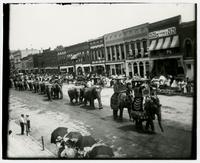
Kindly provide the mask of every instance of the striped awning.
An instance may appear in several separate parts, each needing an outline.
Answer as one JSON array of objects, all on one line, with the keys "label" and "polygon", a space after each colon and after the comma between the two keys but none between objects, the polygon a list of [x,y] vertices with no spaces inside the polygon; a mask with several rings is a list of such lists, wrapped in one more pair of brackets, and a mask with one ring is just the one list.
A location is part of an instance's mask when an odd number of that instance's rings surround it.
[{"label": "striped awning", "polygon": [[166,37],[162,47],[162,49],[166,49],[170,47],[171,42],[171,38],[170,37]]},{"label": "striped awning", "polygon": [[180,47],[179,46],[179,37],[177,36],[173,36],[172,42],[170,48]]},{"label": "striped awning", "polygon": [[155,49],[156,44],[156,40],[152,40],[150,46],[149,47],[149,51],[151,51]]},{"label": "striped awning", "polygon": [[155,50],[160,50],[163,44],[163,40],[165,39],[162,38],[160,39],[159,39],[157,44]]}]

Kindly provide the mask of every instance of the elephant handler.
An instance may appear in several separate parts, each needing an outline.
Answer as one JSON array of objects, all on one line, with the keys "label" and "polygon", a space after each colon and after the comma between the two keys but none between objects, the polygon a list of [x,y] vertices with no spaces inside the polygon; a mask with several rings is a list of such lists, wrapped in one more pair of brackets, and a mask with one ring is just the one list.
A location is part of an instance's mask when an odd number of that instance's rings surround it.
[{"label": "elephant handler", "polygon": [[117,114],[118,112],[118,95],[122,92],[124,92],[123,88],[125,87],[121,81],[121,80],[120,78],[116,78],[115,81],[114,88],[113,86],[114,93],[111,97],[111,103],[110,101],[111,107],[113,110],[113,116],[114,120],[116,120],[118,116]]}]

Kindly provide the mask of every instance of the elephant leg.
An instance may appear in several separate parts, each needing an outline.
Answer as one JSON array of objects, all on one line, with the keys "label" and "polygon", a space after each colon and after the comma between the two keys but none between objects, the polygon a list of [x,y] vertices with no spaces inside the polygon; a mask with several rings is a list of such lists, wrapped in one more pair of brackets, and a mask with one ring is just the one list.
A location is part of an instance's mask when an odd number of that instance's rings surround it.
[{"label": "elephant leg", "polygon": [[155,131],[153,120],[150,120],[149,123],[151,127],[152,132],[156,132]]},{"label": "elephant leg", "polygon": [[143,127],[142,120],[139,120],[139,129],[143,130]]},{"label": "elephant leg", "polygon": [[149,130],[149,124],[150,126],[149,120],[147,120],[145,128],[145,130]]},{"label": "elephant leg", "polygon": [[73,98],[70,98],[70,103],[73,104]]},{"label": "elephant leg", "polygon": [[82,98],[80,96],[79,98],[79,104],[83,103],[82,102]]},{"label": "elephant leg", "polygon": [[90,99],[90,106],[94,108],[94,99]]},{"label": "elephant leg", "polygon": [[63,99],[63,94],[62,89],[59,90],[60,94],[60,99]]},{"label": "elephant leg", "polygon": [[78,97],[75,98],[76,102],[77,104],[78,102]]},{"label": "elephant leg", "polygon": [[129,119],[131,122],[132,117],[131,116],[131,110],[132,109],[128,108]]},{"label": "elephant leg", "polygon": [[99,109],[103,109],[102,102],[101,101],[101,97],[99,97],[97,98],[99,105]]},{"label": "elephant leg", "polygon": [[117,115],[118,110],[114,110],[113,108],[113,119],[116,120],[118,116]]},{"label": "elephant leg", "polygon": [[51,101],[52,101],[51,94],[51,92],[49,91],[47,92],[48,100]]},{"label": "elephant leg", "polygon": [[87,99],[85,97],[84,102],[84,106],[88,105],[87,104]]},{"label": "elephant leg", "polygon": [[120,113],[119,120],[121,120],[122,122],[123,118],[123,108],[118,109],[120,110]]},{"label": "elephant leg", "polygon": [[140,128],[140,124],[139,119],[134,120],[136,121],[136,128],[139,129]]},{"label": "elephant leg", "polygon": [[56,90],[56,99],[59,99],[59,92],[60,91]]}]

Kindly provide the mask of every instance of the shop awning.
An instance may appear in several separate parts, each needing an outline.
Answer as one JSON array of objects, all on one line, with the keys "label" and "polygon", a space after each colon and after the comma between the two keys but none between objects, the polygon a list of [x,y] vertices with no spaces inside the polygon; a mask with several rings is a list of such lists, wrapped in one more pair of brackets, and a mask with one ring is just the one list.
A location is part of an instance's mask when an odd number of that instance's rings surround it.
[{"label": "shop awning", "polygon": [[173,36],[172,42],[170,48],[180,47],[179,46],[179,37],[177,36]]},{"label": "shop awning", "polygon": [[166,37],[163,45],[162,49],[166,49],[170,47],[171,42],[171,38],[170,37]]},{"label": "shop awning", "polygon": [[150,51],[154,50],[156,45],[156,40],[152,40],[150,45],[149,50]]},{"label": "shop awning", "polygon": [[163,40],[165,39],[162,38],[160,39],[159,39],[156,47],[155,50],[160,50],[163,44]]}]

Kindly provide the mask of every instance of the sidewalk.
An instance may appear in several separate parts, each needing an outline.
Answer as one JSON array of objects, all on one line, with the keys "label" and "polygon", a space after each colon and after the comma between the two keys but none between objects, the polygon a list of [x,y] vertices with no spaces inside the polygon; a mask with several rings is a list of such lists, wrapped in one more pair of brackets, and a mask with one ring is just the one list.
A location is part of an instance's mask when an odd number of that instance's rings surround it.
[{"label": "sidewalk", "polygon": [[9,124],[9,130],[12,130],[12,134],[10,135],[8,135],[8,158],[51,158],[55,157],[53,154],[46,149],[43,152],[41,144],[32,137],[30,135],[28,136],[24,135],[20,135],[20,126],[17,125],[14,121],[10,121]]}]

